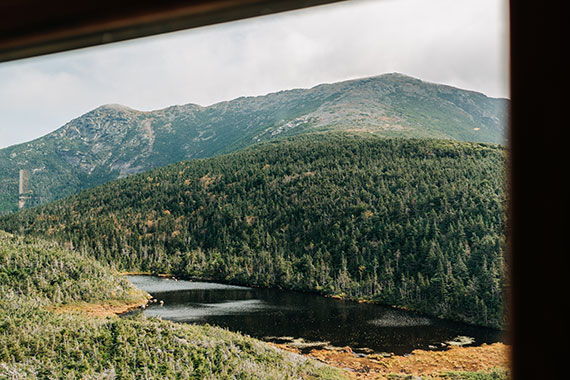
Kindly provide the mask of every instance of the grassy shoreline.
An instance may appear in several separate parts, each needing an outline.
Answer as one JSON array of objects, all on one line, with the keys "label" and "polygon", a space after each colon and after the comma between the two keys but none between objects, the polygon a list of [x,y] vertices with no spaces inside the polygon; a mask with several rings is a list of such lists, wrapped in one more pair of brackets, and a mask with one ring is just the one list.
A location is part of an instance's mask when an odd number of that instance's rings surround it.
[{"label": "grassy shoreline", "polygon": [[46,309],[57,313],[82,313],[91,317],[108,317],[119,316],[141,307],[141,306],[146,304],[149,298],[145,296],[138,299],[130,300],[114,300],[106,302],[92,303],[84,302],[80,302],[62,305],[51,306]]}]

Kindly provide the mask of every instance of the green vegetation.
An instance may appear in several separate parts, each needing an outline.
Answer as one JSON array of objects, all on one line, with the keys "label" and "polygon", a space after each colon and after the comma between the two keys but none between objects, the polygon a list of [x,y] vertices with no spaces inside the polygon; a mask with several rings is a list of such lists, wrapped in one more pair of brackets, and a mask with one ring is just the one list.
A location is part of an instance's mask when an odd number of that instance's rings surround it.
[{"label": "green vegetation", "polygon": [[16,379],[217,379],[344,379],[340,371],[317,363],[299,356],[282,351],[248,337],[215,327],[180,324],[142,317],[101,319],[75,315],[63,314],[59,315],[41,310],[17,310],[8,314],[4,311],[0,312],[0,378]]},{"label": "green vegetation", "polygon": [[18,304],[22,299],[28,304],[39,306],[53,306],[83,302],[93,303],[104,302],[111,300],[129,302],[140,300],[144,298],[144,293],[133,288],[127,280],[112,273],[108,268],[97,262],[94,258],[80,255],[67,249],[63,249],[59,244],[29,237],[15,237],[0,231],[0,298],[5,302]]},{"label": "green vegetation", "polygon": [[115,181],[48,205],[0,218],[0,228],[13,232],[50,236],[119,269],[133,271],[149,271],[228,281],[234,283],[315,291],[357,299],[366,299],[409,308],[434,315],[495,327],[503,326],[502,292],[504,280],[504,149],[500,146],[439,140],[393,139],[336,133],[332,134],[304,135],[277,143],[269,143],[217,158],[185,162]]},{"label": "green vegetation", "polygon": [[260,379],[344,379],[340,371],[274,348],[251,338],[215,327],[178,324],[140,316],[128,318],[89,318],[81,314],[58,314],[47,309],[53,305],[78,302],[110,302],[118,299],[129,300],[142,295],[126,281],[101,264],[50,242],[38,239],[15,237],[0,231],[0,379]]}]

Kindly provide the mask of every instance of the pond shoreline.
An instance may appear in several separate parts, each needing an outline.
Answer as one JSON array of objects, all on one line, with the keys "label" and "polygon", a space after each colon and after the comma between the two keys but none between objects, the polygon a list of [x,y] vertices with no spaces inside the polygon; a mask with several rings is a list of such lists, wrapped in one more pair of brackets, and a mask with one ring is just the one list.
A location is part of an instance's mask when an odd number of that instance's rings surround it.
[{"label": "pond shoreline", "polygon": [[[350,345],[337,348],[328,342],[305,341],[301,338],[274,337],[258,338],[258,340],[282,350],[294,353],[339,369],[343,370],[349,378],[358,380],[403,379],[409,376],[418,376],[424,379],[440,380],[454,378],[450,377],[449,372],[466,373],[485,373],[492,377],[494,373],[499,374],[499,379],[506,378],[509,370],[510,354],[511,347],[503,342],[474,344],[470,342],[457,342],[459,346],[454,346],[452,342],[422,349],[414,349],[407,354],[399,353],[374,351],[370,349],[363,351],[362,347]],[[164,274],[157,276],[151,273],[139,273],[128,273],[128,275],[151,276],[169,280],[170,286],[179,287],[171,281],[177,281],[177,277],[169,274]],[[204,278],[194,278],[189,282],[204,282]],[[319,296],[323,295],[313,292],[296,292],[302,294],[311,293]],[[340,302],[353,301],[340,298]],[[212,280],[220,284],[224,282]]]},{"label": "pond shoreline", "polygon": [[101,318],[117,316],[117,317],[141,308],[142,306],[147,304],[150,298],[146,296],[126,301],[118,301],[94,303],[75,303],[48,307],[48,310],[54,311],[56,313],[81,313],[91,317],[103,317]]},{"label": "pond shoreline", "polygon": [[[284,351],[291,352],[342,370],[350,379],[359,380],[403,379],[410,375],[437,380],[449,379],[448,372],[481,372],[490,373],[494,371],[501,373],[508,373],[509,368],[511,347],[503,343],[483,344],[479,346],[459,347],[448,347],[444,350],[414,350],[408,355],[378,354],[363,355],[353,352],[352,347],[314,348],[307,352],[293,345],[269,342],[257,339],[264,343]],[[94,318],[119,317],[134,310],[141,309],[143,304],[147,304],[151,297],[147,296],[137,300],[94,303],[83,303],[57,306],[52,309],[57,313],[81,313]]]},{"label": "pond shoreline", "polygon": [[271,289],[283,291],[318,295],[327,298],[338,300],[343,302],[364,303],[391,308],[395,310],[408,312],[420,317],[434,318],[443,321],[457,323],[472,327],[490,329],[508,336],[508,331],[494,327],[466,322],[462,320],[456,319],[444,318],[440,316],[434,315],[408,308],[409,307],[387,304],[363,298],[360,299],[348,297],[336,294],[328,294],[315,290],[310,290],[290,289],[277,287],[254,285],[220,279],[204,277],[178,276],[173,274],[165,273],[139,272],[134,271],[132,272],[120,272],[119,274],[123,276],[148,276],[161,278],[194,282],[212,282],[229,285],[242,286],[257,289]]}]

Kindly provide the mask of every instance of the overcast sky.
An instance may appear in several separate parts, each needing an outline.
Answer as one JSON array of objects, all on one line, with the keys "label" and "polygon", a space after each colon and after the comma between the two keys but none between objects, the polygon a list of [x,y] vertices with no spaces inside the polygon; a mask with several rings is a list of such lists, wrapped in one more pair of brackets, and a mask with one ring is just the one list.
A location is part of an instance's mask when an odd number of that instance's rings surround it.
[{"label": "overcast sky", "polygon": [[268,16],[36,58],[0,64],[0,148],[37,138],[58,128],[70,120],[103,104],[117,103],[141,110],[159,109],[176,104],[196,103],[204,106],[245,95],[260,95],[285,89],[311,87],[318,84],[394,72],[399,72],[425,80],[477,91],[493,97],[508,97],[508,27],[507,0],[372,0],[354,1]]}]

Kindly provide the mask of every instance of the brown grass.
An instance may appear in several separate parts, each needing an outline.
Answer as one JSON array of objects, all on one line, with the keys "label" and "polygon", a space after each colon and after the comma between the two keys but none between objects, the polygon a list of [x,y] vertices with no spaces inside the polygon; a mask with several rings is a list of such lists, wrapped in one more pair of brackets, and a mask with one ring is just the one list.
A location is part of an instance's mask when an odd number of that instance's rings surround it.
[{"label": "brown grass", "polygon": [[94,317],[101,317],[116,316],[140,307],[148,302],[148,299],[146,295],[126,301],[113,300],[99,303],[89,303],[83,302],[49,307],[48,309],[58,313],[79,313]]},{"label": "brown grass", "polygon": [[[347,370],[352,379],[365,380],[373,380],[389,379],[395,374],[415,375],[424,378],[440,378],[445,372],[454,371],[489,371],[494,368],[509,369],[510,346],[500,343],[496,343],[489,345],[484,345],[477,347],[453,347],[446,351],[436,351],[414,350],[410,356],[399,356],[385,357],[371,355],[367,357],[356,357],[349,348],[334,350],[314,349],[307,356],[318,360],[331,366]],[[300,353],[296,348],[285,345],[276,345],[281,348],[290,351]]]}]

